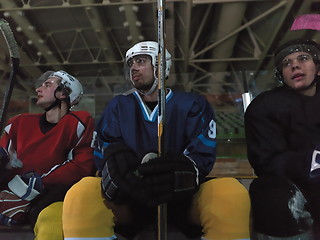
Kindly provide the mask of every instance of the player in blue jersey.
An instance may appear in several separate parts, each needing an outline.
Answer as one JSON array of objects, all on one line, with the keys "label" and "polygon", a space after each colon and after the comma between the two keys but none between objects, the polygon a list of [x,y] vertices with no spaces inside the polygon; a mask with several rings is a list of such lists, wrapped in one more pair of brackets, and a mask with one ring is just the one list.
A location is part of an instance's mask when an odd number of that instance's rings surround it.
[{"label": "player in blue jersey", "polygon": [[[135,45],[127,51],[125,62],[125,75],[132,83],[134,89],[122,95],[116,96],[106,107],[97,124],[93,142],[95,159],[101,178],[85,178],[71,188],[65,197],[63,213],[63,227],[65,239],[123,239],[132,239],[144,233],[147,239],[155,239],[156,233],[157,204],[167,203],[169,239],[172,228],[176,232],[175,239],[200,239],[202,235],[207,239],[249,239],[249,213],[250,206],[248,192],[237,180],[232,178],[208,179],[206,177],[212,169],[216,156],[216,126],[214,113],[208,102],[201,96],[191,93],[177,92],[167,89],[164,140],[164,152],[161,157],[157,157],[158,131],[157,117],[158,113],[157,68],[158,42],[146,41]],[[165,74],[168,79],[171,65],[171,54],[166,50],[166,65]]]}]

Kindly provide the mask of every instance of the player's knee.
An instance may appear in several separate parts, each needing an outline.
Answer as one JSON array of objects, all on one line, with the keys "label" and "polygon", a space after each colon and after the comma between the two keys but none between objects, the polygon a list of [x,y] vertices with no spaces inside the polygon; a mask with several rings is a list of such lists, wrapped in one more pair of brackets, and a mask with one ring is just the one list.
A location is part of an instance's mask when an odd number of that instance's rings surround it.
[{"label": "player's knee", "polygon": [[202,224],[205,235],[208,239],[238,239],[249,238],[250,201],[249,194],[246,188],[237,180],[233,178],[218,178],[205,182],[200,188],[198,199],[198,204],[200,216],[200,220]]},{"label": "player's knee", "polygon": [[97,177],[85,177],[79,181],[79,182],[72,186],[65,196],[63,210],[63,228],[65,239],[71,238],[92,237],[100,238],[113,236],[113,214],[104,204],[104,200],[101,191],[101,178]]},{"label": "player's knee", "polygon": [[88,196],[88,192],[94,191],[98,188],[100,187],[101,178],[97,177],[84,177],[78,182],[73,185],[69,190],[66,196],[67,197],[69,197],[75,195],[78,197],[81,197]]},{"label": "player's knee", "polygon": [[[210,212],[212,206],[215,214],[219,213],[228,216],[236,209],[239,210],[235,212],[250,212],[250,201],[249,194],[247,190],[237,179],[233,178],[217,178],[206,182],[201,186],[200,191],[200,197],[202,201],[202,205],[208,207]],[[218,209],[215,209],[215,206],[225,206]]]},{"label": "player's knee", "polygon": [[34,228],[35,240],[62,240],[63,238],[62,225],[62,214],[63,202],[55,202],[50,205],[41,211],[38,217]]},{"label": "player's knee", "polygon": [[85,177],[71,187],[67,193],[64,200],[63,213],[63,218],[69,218],[67,219],[76,218],[85,218],[86,213],[85,211],[87,206],[95,204],[101,205],[101,201],[102,197],[101,196],[101,178],[95,177]]},{"label": "player's knee", "polygon": [[259,233],[269,236],[284,237],[298,235],[302,233],[307,233],[311,229],[313,220],[311,215],[307,208],[307,200],[297,186],[285,178],[273,176],[271,177],[259,177],[252,182],[250,186],[250,193],[252,208],[253,231]]}]

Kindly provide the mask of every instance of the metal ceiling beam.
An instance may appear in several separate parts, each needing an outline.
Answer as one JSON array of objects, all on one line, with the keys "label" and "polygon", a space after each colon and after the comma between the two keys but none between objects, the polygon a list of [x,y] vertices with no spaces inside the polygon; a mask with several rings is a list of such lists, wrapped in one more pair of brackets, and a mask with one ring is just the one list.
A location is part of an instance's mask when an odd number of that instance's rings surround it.
[{"label": "metal ceiling beam", "polygon": [[206,23],[208,20],[209,15],[212,10],[213,6],[213,4],[209,4],[208,8],[206,9],[205,14],[204,14],[200,24],[195,35],[191,44],[189,52],[192,53],[194,52],[194,49],[196,45],[199,40],[200,34],[202,33]]},{"label": "metal ceiling beam", "polygon": [[[279,31],[283,25],[283,24],[285,20],[291,12],[292,7],[295,2],[296,1],[288,0],[281,0],[281,1],[278,5],[282,4],[281,5],[280,7],[284,9],[281,13],[281,16],[278,21],[278,25],[274,26],[274,30],[271,32],[268,41],[266,41],[266,45],[260,56],[260,59],[258,60],[256,65],[255,76],[254,75],[250,81],[249,79],[249,85],[253,82],[251,81],[256,81],[256,77],[261,69],[263,62],[265,62],[267,55],[270,51],[270,49],[276,38],[279,33]],[[255,84],[258,88],[259,82],[255,82]],[[262,83],[265,84],[267,83]]]},{"label": "metal ceiling beam", "polygon": [[[12,7],[4,9],[5,8],[0,8],[0,12],[3,11],[11,11],[26,10],[24,11],[33,10],[47,9],[70,8],[82,8],[88,6],[94,7],[101,6],[115,6],[130,5],[134,4],[137,5],[144,4],[157,3],[157,0],[140,1],[132,0],[123,0],[120,2],[112,2],[105,0],[99,3],[88,3],[84,5],[71,0],[64,1],[60,1],[60,5],[56,3],[58,2],[54,2],[54,5],[47,6],[49,5],[40,6],[41,2],[38,0],[33,0],[35,1],[21,2],[23,3],[22,7]],[[191,3],[192,5],[196,5],[214,3],[240,2],[277,2],[280,0],[166,0],[167,3]]]},{"label": "metal ceiling beam", "polygon": [[[237,37],[237,34],[232,35],[228,38],[223,37],[237,29],[241,26],[247,6],[247,3],[227,3],[221,5],[220,15],[219,19],[217,23],[217,30],[213,33],[211,33],[215,39],[215,40],[224,38],[225,40],[221,43],[220,43],[218,48],[212,49],[211,55],[215,58],[229,58],[232,54]],[[211,64],[209,72],[223,71],[227,71],[228,64],[221,62],[223,63]]]},{"label": "metal ceiling beam", "polygon": [[[39,60],[34,59],[35,65],[37,65],[37,64],[41,58],[43,58],[48,62],[54,61],[53,62],[57,61],[57,60],[54,56],[50,54],[50,50],[44,43],[44,41],[41,36],[37,33],[35,28],[34,27],[30,22],[24,15],[23,12],[17,11],[9,11],[11,17],[17,25],[18,26],[20,26],[21,30],[28,38],[31,42],[30,43],[37,49],[39,58],[37,59]],[[13,2],[15,1],[7,0],[3,0],[1,3],[2,7],[6,9],[15,8],[16,6],[17,5]]]},{"label": "metal ceiling beam", "polygon": [[[102,53],[104,57],[104,59],[112,61],[116,61],[116,56],[114,52],[112,50],[112,44],[110,40],[106,31],[105,26],[101,19],[100,15],[97,9],[98,8],[86,7],[85,10],[87,16],[90,23],[96,34],[96,39],[98,40],[100,47]],[[92,3],[93,0],[81,0],[81,4]],[[116,68],[111,68],[111,73],[114,75],[118,74],[116,70]]]},{"label": "metal ceiling beam", "polygon": [[256,61],[260,59],[260,57],[240,57],[234,58],[230,57],[228,58],[220,58],[202,59],[194,59],[190,60],[190,63],[208,63],[225,62],[234,62],[251,61]]},{"label": "metal ceiling beam", "polygon": [[[175,8],[173,3],[166,3],[166,8],[168,11],[168,15],[167,13],[165,21],[166,27],[166,47],[170,52],[172,56],[172,58],[175,58],[175,52],[174,54],[175,44],[175,31],[176,29],[174,17]],[[156,24],[155,26],[157,26]]]},{"label": "metal ceiling beam", "polygon": [[[298,9],[298,11],[294,14],[297,16],[304,15],[302,14],[310,13],[312,4],[316,1],[314,0],[305,0],[303,1],[302,1],[301,5]],[[295,38],[303,38],[303,36],[305,33],[305,31],[301,30],[297,30],[299,31],[287,31],[285,34],[282,38],[282,43],[283,43]],[[292,11],[290,11],[286,13],[289,15],[293,14],[292,13]],[[291,26],[289,26],[287,27],[291,28]]]},{"label": "metal ceiling beam", "polygon": [[196,53],[192,55],[191,56],[192,59],[194,59],[200,55],[210,50],[223,42],[234,35],[243,30],[249,26],[253,24],[272,13],[273,12],[286,5],[288,1],[281,1],[275,6],[271,8],[257,17],[244,24],[240,27],[232,32],[226,35],[222,38],[211,44],[205,48]]},{"label": "metal ceiling beam", "polygon": [[[216,27],[212,31],[207,33],[209,37],[209,43],[214,42],[218,39],[222,38],[229,33],[232,32],[240,26],[243,20],[247,4],[245,3],[226,3],[220,5],[219,12],[219,20],[215,23]],[[207,91],[211,93],[216,93],[223,92],[222,88],[225,82],[225,73],[229,65],[227,61],[211,61],[211,63],[207,70],[208,73],[214,73],[221,77],[209,77],[208,80],[209,81]],[[236,40],[237,35],[236,34],[231,37],[223,41],[218,48],[211,49],[210,55],[217,59],[226,58],[232,56],[233,51]],[[197,84],[193,87],[204,87]],[[193,80],[196,81],[197,79]]]},{"label": "metal ceiling beam", "polygon": [[[177,72],[181,72],[184,73],[188,72],[189,61],[190,39],[190,33],[192,5],[192,1],[186,1],[188,2],[180,3],[175,6],[175,13],[176,17],[175,24],[177,26],[175,33],[175,45],[180,52],[178,57],[183,59],[183,61],[176,62],[176,66]],[[184,86],[185,86],[185,90],[189,91],[188,86],[188,82],[190,82],[190,74],[179,77],[178,81]]]},{"label": "metal ceiling beam", "polygon": [[[135,43],[140,41],[143,40],[143,36],[142,36],[140,28],[141,24],[137,17],[137,12],[139,11],[139,7],[135,5],[123,5],[119,7],[120,11],[123,11],[125,16],[126,21],[123,24],[124,26],[128,28],[129,35],[125,37],[127,38],[127,40],[132,42]],[[124,0],[120,1],[123,2],[127,2]]]},{"label": "metal ceiling beam", "polygon": [[[193,0],[191,1],[195,4],[201,4],[218,3],[233,3],[250,2],[263,2],[270,1],[268,2],[277,1],[279,0]],[[169,1],[180,1],[178,0],[166,0]]]}]

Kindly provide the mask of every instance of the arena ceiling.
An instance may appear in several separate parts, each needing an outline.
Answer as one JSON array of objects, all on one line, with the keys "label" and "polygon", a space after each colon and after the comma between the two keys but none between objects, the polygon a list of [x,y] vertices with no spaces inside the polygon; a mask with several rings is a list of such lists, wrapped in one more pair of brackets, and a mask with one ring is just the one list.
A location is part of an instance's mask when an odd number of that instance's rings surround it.
[{"label": "arena ceiling", "polygon": [[[200,93],[208,96],[217,108],[236,107],[239,95],[248,89],[254,94],[260,91],[274,86],[272,56],[277,46],[290,39],[300,37],[306,37],[320,42],[319,32],[312,30],[289,31],[294,19],[299,15],[320,12],[320,0],[167,0],[165,4],[166,8],[166,46],[173,56],[173,65],[168,85],[173,88]],[[94,114],[99,114],[102,108],[111,97],[129,88],[129,84],[123,79],[123,60],[126,50],[140,40],[157,40],[157,1],[153,0],[0,0],[0,17],[8,20],[18,43],[21,57],[19,71],[13,97],[13,100],[25,101],[34,94],[33,82],[45,71],[62,69],[79,78],[85,86],[86,94],[94,99]],[[5,91],[6,80],[10,69],[10,64],[6,46],[1,39],[0,52],[1,93]]]}]

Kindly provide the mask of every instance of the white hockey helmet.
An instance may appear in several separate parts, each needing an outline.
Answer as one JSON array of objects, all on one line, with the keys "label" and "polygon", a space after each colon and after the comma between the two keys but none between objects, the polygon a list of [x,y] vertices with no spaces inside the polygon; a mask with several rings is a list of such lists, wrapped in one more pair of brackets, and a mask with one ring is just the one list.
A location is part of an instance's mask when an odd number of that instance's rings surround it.
[{"label": "white hockey helmet", "polygon": [[35,88],[39,88],[49,77],[51,75],[55,72],[50,70],[45,72],[35,81]]},{"label": "white hockey helmet", "polygon": [[[148,55],[151,57],[153,68],[154,66],[154,76],[155,80],[153,85],[149,92],[150,93],[154,90],[157,84],[158,80],[157,72],[158,62],[158,54],[159,46],[157,42],[153,41],[144,41],[136,44],[132,47],[126,52],[125,61],[125,72],[126,78],[130,79],[131,82],[130,66],[129,68],[128,65],[128,60],[135,56],[140,55]],[[170,70],[172,63],[171,55],[166,48],[165,53],[165,59],[166,63],[165,74],[166,80],[169,76]]]},{"label": "white hockey helmet", "polygon": [[[155,70],[156,71],[158,64],[158,43],[153,41],[145,41],[136,44],[132,47],[126,52],[126,63],[127,63],[129,59],[137,55],[142,55],[140,54],[148,55],[150,56],[152,60],[152,64]],[[167,49],[166,50],[166,55],[165,53],[166,59],[165,57],[166,63],[165,75],[167,79],[168,78],[172,62],[171,58],[171,54],[169,53]],[[155,76],[157,78],[156,73]]]},{"label": "white hockey helmet", "polygon": [[53,72],[49,77],[57,77],[61,78],[61,82],[59,86],[61,88],[65,90],[66,90],[69,95],[70,103],[71,106],[77,105],[79,102],[83,94],[83,88],[79,80],[74,77],[66,72],[62,70],[58,70],[60,71]]}]

